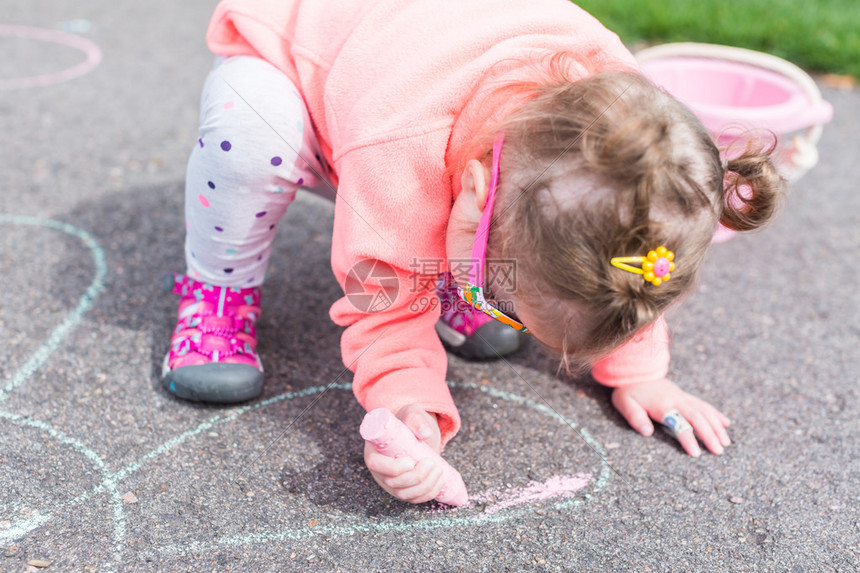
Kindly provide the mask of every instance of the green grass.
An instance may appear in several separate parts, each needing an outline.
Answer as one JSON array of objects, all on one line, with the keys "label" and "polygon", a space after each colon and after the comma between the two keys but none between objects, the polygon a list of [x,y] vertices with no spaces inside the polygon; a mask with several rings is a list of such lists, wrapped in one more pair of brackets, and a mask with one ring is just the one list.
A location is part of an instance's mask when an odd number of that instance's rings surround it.
[{"label": "green grass", "polygon": [[688,41],[738,46],[765,52],[784,58],[810,71],[848,74],[860,78],[860,2],[856,0],[576,0],[577,4],[592,14],[621,37],[628,46],[639,42],[658,43]]}]

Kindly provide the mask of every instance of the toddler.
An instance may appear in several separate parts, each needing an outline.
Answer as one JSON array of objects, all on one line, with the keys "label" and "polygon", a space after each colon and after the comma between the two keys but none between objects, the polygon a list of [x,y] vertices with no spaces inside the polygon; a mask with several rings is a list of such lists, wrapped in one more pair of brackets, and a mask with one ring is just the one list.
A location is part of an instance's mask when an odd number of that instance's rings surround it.
[{"label": "toddler", "polygon": [[[177,276],[175,291],[182,295],[177,324],[164,367],[163,385],[181,398],[234,403],[260,394],[264,380],[253,327],[260,314],[260,293],[276,227],[299,187],[315,187],[336,196],[331,266],[346,295],[331,306],[331,319],[346,328],[340,341],[344,364],[354,372],[354,393],[365,409],[388,408],[437,452],[456,434],[461,423],[445,381],[446,355],[442,342],[472,357],[494,357],[516,350],[528,336],[559,354],[566,369],[587,365],[598,382],[614,387],[611,401],[633,428],[645,436],[654,432],[653,420],[671,427],[687,454],[700,456],[699,440],[715,455],[730,443],[724,414],[667,380],[669,339],[663,313],[691,290],[718,222],[738,231],[756,229],[771,217],[781,184],[765,149],[750,147],[724,164],[704,127],[685,107],[637,74],[635,61],[616,36],[568,0],[489,0],[414,2],[395,0],[221,0],[211,22],[206,41],[219,58],[202,91],[200,133],[189,162],[186,183],[186,276]],[[438,463],[387,458],[368,445],[364,459],[377,483],[398,499],[418,503],[434,498],[442,486]]]}]

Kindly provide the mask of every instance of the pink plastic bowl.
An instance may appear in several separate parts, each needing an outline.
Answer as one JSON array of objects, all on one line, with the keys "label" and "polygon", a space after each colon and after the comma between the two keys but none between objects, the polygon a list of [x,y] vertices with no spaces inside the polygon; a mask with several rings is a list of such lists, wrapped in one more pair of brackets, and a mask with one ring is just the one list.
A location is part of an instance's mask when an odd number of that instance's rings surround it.
[{"label": "pink plastic bowl", "polygon": [[[822,125],[832,119],[833,107],[822,99],[820,91],[812,78],[797,66],[772,55],[734,47],[692,43],[679,43],[652,47],[636,53],[641,71],[645,76],[689,107],[701,121],[721,148],[724,158],[740,152],[744,148],[733,144],[746,142],[746,130],[770,130],[777,135],[777,149],[773,160],[783,176],[794,182],[817,162],[816,144],[821,134]],[[721,226],[713,239],[718,242],[731,237],[733,232]]]},{"label": "pink plastic bowl", "polygon": [[741,63],[703,58],[676,57],[644,62],[641,66],[642,73],[691,108],[710,132],[718,133],[738,123],[750,129],[763,128],[782,134],[803,129],[830,121],[833,109],[826,101],[812,102],[804,89],[790,78],[768,70]]}]

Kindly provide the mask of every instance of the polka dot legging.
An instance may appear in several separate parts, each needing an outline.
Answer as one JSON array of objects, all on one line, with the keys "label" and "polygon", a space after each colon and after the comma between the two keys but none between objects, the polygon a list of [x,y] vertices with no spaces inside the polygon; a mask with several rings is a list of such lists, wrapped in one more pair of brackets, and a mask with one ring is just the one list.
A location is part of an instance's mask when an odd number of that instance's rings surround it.
[{"label": "polka dot legging", "polygon": [[305,105],[297,89],[285,75],[270,64],[258,58],[241,56],[220,60],[207,79],[202,94],[199,137],[189,160],[186,177],[185,202],[187,233],[185,247],[188,276],[197,280],[220,286],[246,287],[259,285],[263,282],[277,225],[300,186],[312,187],[319,183],[317,175],[325,175],[319,157],[319,149]]}]

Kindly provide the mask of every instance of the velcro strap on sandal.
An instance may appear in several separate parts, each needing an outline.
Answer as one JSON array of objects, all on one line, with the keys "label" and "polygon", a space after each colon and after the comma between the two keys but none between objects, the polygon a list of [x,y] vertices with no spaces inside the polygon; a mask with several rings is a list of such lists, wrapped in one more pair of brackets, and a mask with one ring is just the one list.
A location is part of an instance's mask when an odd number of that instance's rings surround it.
[{"label": "velcro strap on sandal", "polygon": [[209,315],[202,317],[197,328],[204,333],[210,333],[231,334],[237,331],[241,324],[242,320],[236,317],[230,316],[217,316]]},{"label": "velcro strap on sandal", "polygon": [[191,297],[199,301],[203,300],[217,304],[224,290],[224,304],[232,306],[250,306],[259,307],[261,298],[261,291],[260,287],[241,288],[237,287],[221,287],[193,280],[189,277],[179,274],[174,274],[174,283],[173,292],[184,297]]},{"label": "velcro strap on sandal", "polygon": [[233,354],[238,344],[234,345],[233,342],[239,342],[234,339],[230,340],[220,336],[209,334],[202,334],[196,349],[200,353],[208,355],[217,352],[223,356]]}]

